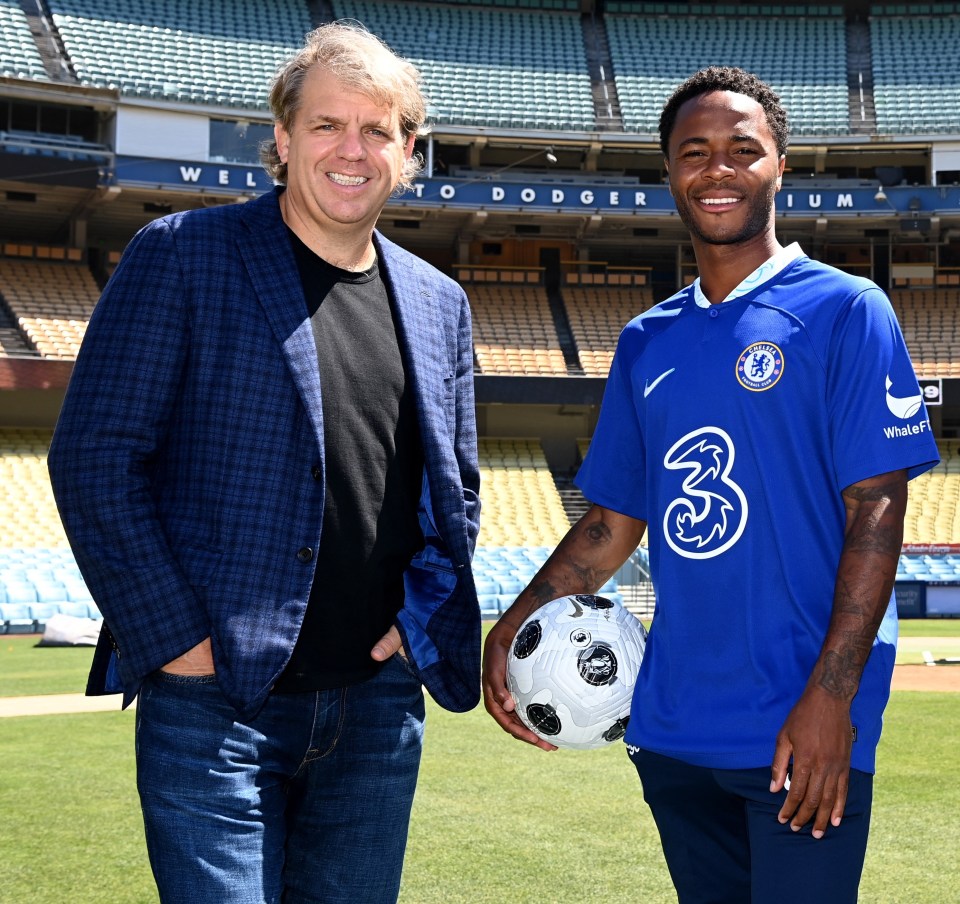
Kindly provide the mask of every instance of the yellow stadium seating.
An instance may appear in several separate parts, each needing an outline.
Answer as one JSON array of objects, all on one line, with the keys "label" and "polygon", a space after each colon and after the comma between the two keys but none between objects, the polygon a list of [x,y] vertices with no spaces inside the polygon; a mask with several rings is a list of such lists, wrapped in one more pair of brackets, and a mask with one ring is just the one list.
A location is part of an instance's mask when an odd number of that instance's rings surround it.
[{"label": "yellow stadium seating", "polygon": [[960,288],[950,287],[891,289],[890,299],[901,325],[918,377],[925,378],[960,376],[960,318],[957,313],[960,309]]},{"label": "yellow stadium seating", "polygon": [[84,264],[5,258],[0,258],[0,292],[17,320],[19,325],[42,356],[68,359],[76,357],[88,321],[101,292],[90,270]]},{"label": "yellow stadium seating", "polygon": [[470,299],[473,321],[474,351],[481,373],[509,375],[566,375],[567,368],[554,327],[545,291],[542,287],[504,284],[468,284],[466,288]]},{"label": "yellow stadium seating", "polygon": [[508,439],[484,438],[479,441],[482,511],[479,546],[555,546],[567,531],[570,525],[538,439],[512,438]]},{"label": "yellow stadium seating", "polygon": [[68,543],[58,514],[50,485],[46,464],[46,459],[52,435],[52,429],[26,429],[0,428],[0,548],[38,548],[66,547]]},{"label": "yellow stadium seating", "polygon": [[960,543],[960,440],[939,440],[938,445],[942,460],[936,467],[911,481],[909,488],[908,504],[904,528],[904,544],[937,544]]},{"label": "yellow stadium seating", "polygon": [[589,376],[606,376],[609,370],[619,334],[625,324],[653,304],[652,290],[647,287],[598,287],[584,288],[567,286],[563,290],[563,297],[571,329],[584,373]]}]

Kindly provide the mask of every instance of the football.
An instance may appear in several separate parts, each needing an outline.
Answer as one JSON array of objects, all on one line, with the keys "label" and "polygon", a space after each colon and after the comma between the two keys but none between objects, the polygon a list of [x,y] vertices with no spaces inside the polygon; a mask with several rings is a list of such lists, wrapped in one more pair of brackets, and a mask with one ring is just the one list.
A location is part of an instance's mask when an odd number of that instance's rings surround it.
[{"label": "football", "polygon": [[561,748],[592,749],[607,746],[623,737],[629,717],[632,695],[646,643],[646,632],[641,622],[618,602],[596,595],[572,595],[553,600],[536,611],[520,626],[508,655],[507,681],[519,718],[538,736]]}]

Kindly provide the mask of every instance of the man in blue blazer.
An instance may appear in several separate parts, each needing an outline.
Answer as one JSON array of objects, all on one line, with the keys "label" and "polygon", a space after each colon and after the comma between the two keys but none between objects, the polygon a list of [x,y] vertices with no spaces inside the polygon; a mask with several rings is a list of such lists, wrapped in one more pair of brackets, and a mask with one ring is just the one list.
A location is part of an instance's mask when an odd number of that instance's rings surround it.
[{"label": "man in blue blazer", "polygon": [[470,311],[460,286],[374,231],[387,198],[417,171],[412,145],[426,115],[416,70],[359,27],[337,23],[317,29],[276,79],[270,98],[277,127],[263,158],[278,188],[250,203],[171,215],[149,224],[132,240],[92,316],[50,449],[49,466],[56,499],[78,563],[105,621],[87,693],[123,692],[125,706],[138,694],[137,747],[138,782],[151,861],[163,902],[396,901],[422,742],[424,685],[442,708],[465,712],[479,701],[480,613],[471,568],[479,511]]}]

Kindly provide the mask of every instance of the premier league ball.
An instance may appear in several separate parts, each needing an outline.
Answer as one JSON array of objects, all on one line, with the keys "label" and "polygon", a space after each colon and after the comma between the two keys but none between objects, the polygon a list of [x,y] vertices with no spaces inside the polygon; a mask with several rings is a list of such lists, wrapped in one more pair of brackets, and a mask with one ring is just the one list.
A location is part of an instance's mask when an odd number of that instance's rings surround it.
[{"label": "premier league ball", "polygon": [[632,694],[645,647],[646,632],[641,622],[620,604],[600,596],[576,595],[559,598],[538,609],[521,625],[508,656],[507,683],[521,721],[537,735],[559,747],[581,749],[601,748],[623,737],[629,717]]}]

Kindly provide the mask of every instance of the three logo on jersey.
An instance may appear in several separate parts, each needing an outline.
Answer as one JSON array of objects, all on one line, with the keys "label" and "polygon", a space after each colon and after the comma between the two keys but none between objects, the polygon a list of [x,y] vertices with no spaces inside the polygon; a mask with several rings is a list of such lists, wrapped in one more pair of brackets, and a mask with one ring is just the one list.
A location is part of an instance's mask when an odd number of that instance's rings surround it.
[{"label": "three logo on jersey", "polygon": [[[665,469],[686,471],[681,484],[681,493],[666,508],[662,524],[664,537],[671,548],[684,558],[705,559],[720,555],[732,547],[742,535],[747,524],[749,509],[747,497],[732,475],[736,452],[732,438],[720,427],[706,426],[687,433],[670,447],[663,459]],[[763,392],[775,386],[784,373],[785,361],[783,351],[773,342],[755,342],[743,351],[736,364],[736,377],[741,386],[752,392]],[[900,396],[892,395],[893,382],[888,374],[885,380],[885,398],[887,409],[900,421],[911,420],[921,411],[922,393]],[[888,440],[912,436],[929,430],[929,421],[923,417],[916,424],[885,426],[884,433]],[[672,368],[645,382],[643,395],[646,399],[676,368]]]}]

